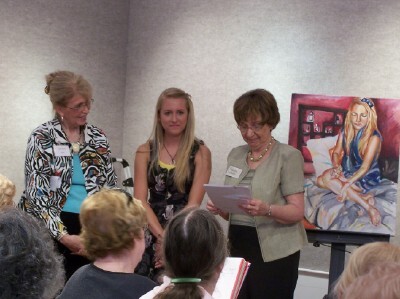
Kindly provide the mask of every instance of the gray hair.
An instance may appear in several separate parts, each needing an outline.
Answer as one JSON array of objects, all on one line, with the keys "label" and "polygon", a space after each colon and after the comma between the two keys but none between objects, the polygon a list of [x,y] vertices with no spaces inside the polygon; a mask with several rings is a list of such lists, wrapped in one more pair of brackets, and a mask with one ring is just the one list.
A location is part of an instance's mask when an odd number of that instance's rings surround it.
[{"label": "gray hair", "polygon": [[63,287],[65,279],[64,271],[62,261],[62,257],[56,252],[54,243],[43,224],[28,214],[13,207],[3,207],[0,211],[0,267],[1,271],[0,282],[0,298],[39,299],[47,299],[54,298],[58,291]]}]

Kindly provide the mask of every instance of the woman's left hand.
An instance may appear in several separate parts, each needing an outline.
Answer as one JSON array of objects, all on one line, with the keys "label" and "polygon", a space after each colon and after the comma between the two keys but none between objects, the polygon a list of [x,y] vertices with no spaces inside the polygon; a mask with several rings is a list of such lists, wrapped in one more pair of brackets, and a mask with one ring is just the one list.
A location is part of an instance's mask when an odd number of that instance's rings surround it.
[{"label": "woman's left hand", "polygon": [[250,199],[246,204],[240,205],[240,208],[245,211],[248,215],[253,216],[265,216],[268,214],[269,206],[267,203],[258,199]]},{"label": "woman's left hand", "polygon": [[162,252],[162,242],[160,237],[156,242],[155,245],[155,257],[154,255],[155,268],[160,268],[164,267],[163,257]]},{"label": "woman's left hand", "polygon": [[84,247],[83,243],[79,235],[71,235],[67,234],[63,236],[59,241],[71,251],[71,254],[75,255],[86,256],[86,251]]}]

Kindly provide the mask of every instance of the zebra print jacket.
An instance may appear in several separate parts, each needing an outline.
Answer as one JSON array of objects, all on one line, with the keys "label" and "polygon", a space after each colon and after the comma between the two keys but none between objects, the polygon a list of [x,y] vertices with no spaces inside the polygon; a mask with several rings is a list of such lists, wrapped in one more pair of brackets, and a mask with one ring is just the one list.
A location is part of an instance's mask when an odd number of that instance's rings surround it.
[{"label": "zebra print jacket", "polygon": [[[35,217],[44,221],[52,236],[58,240],[67,230],[60,219],[60,215],[70,189],[72,178],[72,147],[61,127],[60,121],[56,118],[43,124],[34,130],[28,140],[25,163],[25,189],[19,203],[19,207]],[[116,186],[117,178],[111,161],[109,143],[103,131],[92,125],[86,125],[83,131],[85,143],[81,146],[79,154],[81,165],[85,179],[85,186],[89,196],[103,187],[112,188]],[[54,153],[61,147],[68,148],[71,154],[62,155]]]}]

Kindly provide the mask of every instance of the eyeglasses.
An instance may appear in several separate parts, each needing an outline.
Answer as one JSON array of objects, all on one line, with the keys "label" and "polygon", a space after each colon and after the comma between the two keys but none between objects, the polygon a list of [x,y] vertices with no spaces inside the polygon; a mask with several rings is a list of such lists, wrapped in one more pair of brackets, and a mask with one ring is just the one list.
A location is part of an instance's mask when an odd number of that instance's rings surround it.
[{"label": "eyeglasses", "polygon": [[237,127],[240,131],[242,134],[246,133],[249,129],[256,133],[260,132],[265,125],[266,124],[260,123],[255,123],[255,124],[251,126],[243,125],[237,125]]},{"label": "eyeglasses", "polygon": [[90,109],[92,104],[94,103],[94,99],[91,99],[89,100],[84,103],[82,103],[76,106],[72,107],[65,106],[65,107],[70,109],[72,110],[79,111],[83,111],[84,109],[85,108]]}]

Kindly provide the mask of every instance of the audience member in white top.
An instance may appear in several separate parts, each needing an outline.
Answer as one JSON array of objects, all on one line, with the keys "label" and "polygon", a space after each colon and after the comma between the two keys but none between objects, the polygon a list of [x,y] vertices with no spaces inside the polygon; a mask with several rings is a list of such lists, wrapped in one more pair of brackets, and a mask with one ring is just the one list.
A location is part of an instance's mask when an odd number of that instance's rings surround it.
[{"label": "audience member in white top", "polygon": [[199,208],[186,208],[177,214],[168,224],[164,234],[163,245],[163,257],[166,271],[163,284],[141,297],[141,299],[148,299],[152,298],[159,299],[212,299],[211,293],[213,293],[228,253],[227,245],[227,241],[220,224],[210,212]]}]

